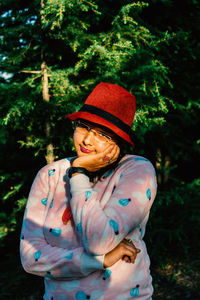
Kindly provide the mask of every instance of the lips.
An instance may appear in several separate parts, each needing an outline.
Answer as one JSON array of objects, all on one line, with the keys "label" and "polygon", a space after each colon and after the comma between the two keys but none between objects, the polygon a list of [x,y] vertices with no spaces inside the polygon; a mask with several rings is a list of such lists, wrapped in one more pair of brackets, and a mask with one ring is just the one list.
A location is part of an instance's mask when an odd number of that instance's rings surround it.
[{"label": "lips", "polygon": [[93,151],[87,149],[83,147],[80,147],[81,151],[85,153],[89,153]]}]

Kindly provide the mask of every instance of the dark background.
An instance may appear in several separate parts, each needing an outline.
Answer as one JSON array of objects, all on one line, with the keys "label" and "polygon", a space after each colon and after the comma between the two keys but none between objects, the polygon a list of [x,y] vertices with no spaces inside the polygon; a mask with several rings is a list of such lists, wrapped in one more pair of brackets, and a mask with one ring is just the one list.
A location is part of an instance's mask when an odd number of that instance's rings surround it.
[{"label": "dark background", "polygon": [[[56,160],[73,155],[72,130],[70,122],[65,120],[64,116],[79,109],[95,85],[102,81],[119,84],[135,94],[137,102],[137,112],[133,127],[133,136],[136,147],[128,151],[149,158],[156,168],[158,180],[158,193],[152,209],[145,237],[152,263],[151,267],[155,291],[154,299],[199,299],[199,236],[200,232],[199,197],[199,114],[200,74],[199,69],[200,37],[200,3],[195,0],[172,1],[168,0],[155,0],[142,2],[120,1],[70,1],[61,6],[62,2],[41,1],[24,1],[2,0],[0,4],[0,45],[1,49],[0,86],[0,166],[0,204],[1,280],[0,299],[41,299],[43,292],[42,279],[25,273],[21,266],[19,256],[19,240],[24,208],[32,182],[38,170],[52,159]],[[54,149],[53,153],[47,153],[47,147],[52,145]],[[48,72],[48,83],[46,86],[44,72]],[[40,66],[45,62],[45,69]]]}]

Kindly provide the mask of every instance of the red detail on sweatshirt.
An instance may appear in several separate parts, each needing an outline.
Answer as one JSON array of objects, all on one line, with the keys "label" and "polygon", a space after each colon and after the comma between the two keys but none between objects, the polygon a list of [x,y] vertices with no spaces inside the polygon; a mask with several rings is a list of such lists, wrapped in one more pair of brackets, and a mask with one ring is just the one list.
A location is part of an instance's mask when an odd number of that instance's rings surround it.
[{"label": "red detail on sweatshirt", "polygon": [[65,210],[62,216],[62,220],[64,224],[68,224],[67,223],[72,217],[71,207],[69,205]]}]

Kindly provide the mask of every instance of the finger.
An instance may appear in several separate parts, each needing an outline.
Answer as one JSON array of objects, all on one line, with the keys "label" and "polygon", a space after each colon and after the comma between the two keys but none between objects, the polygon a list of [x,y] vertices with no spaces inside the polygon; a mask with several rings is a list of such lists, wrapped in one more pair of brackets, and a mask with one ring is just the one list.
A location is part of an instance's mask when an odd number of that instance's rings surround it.
[{"label": "finger", "polygon": [[131,263],[131,259],[130,256],[124,255],[122,258],[122,260],[128,263]]},{"label": "finger", "polygon": [[107,162],[110,158],[110,157],[109,155],[113,148],[113,145],[109,145],[104,151],[98,154],[96,154],[96,159],[105,162],[103,161]]},{"label": "finger", "polygon": [[114,161],[113,160],[112,158],[114,156],[110,153],[113,153],[112,150],[113,152],[113,148],[112,147],[107,150],[109,151],[104,152],[102,155],[102,161],[106,163],[107,164]]},{"label": "finger", "polygon": [[142,251],[140,249],[136,248],[132,241],[130,240],[124,239],[123,242],[127,243],[125,244],[133,248],[136,252],[136,253],[140,253]]},{"label": "finger", "polygon": [[107,154],[110,154],[112,150],[115,146],[116,145],[111,144],[113,145],[109,145],[102,153],[102,157],[107,157],[105,156],[111,157]]},{"label": "finger", "polygon": [[129,255],[125,255],[123,256],[123,260],[130,263],[134,263],[136,258],[136,254],[132,255],[131,254]]},{"label": "finger", "polygon": [[127,256],[130,258],[130,262],[133,263],[134,263],[135,259],[137,255],[136,251],[135,250],[135,249],[129,247],[129,248],[125,246],[125,248],[123,250],[123,254],[122,259],[124,256],[124,259],[126,255]]},{"label": "finger", "polygon": [[119,155],[119,153],[120,151],[118,146],[116,144],[115,146],[111,152],[110,157],[112,161],[116,161]]},{"label": "finger", "polygon": [[[132,251],[134,251],[135,255],[136,256],[139,252],[140,254],[141,250],[137,248],[136,248],[134,244],[130,244],[129,242],[128,246],[131,247]],[[130,249],[130,248],[129,247],[129,249]]]},{"label": "finger", "polygon": [[135,250],[136,248],[131,239],[128,239],[126,238],[122,241],[127,245],[133,247]]},{"label": "finger", "polygon": [[131,262],[134,262],[136,258],[137,254],[141,252],[141,250],[136,248],[134,245],[129,243],[130,244],[126,245],[127,249],[126,247],[127,251],[130,251],[131,254],[129,255],[131,259]]},{"label": "finger", "polygon": [[120,154],[120,149],[117,145],[117,148],[115,156],[116,160],[119,156]]},{"label": "finger", "polygon": [[117,150],[115,146],[111,149],[111,150],[109,154],[107,154],[106,158],[109,157],[109,162],[114,162],[115,160],[115,155]]},{"label": "finger", "polygon": [[112,163],[116,161],[119,155],[120,151],[119,147],[116,145],[112,148],[111,149],[110,153],[106,155],[106,156],[102,159],[108,163]]},{"label": "finger", "polygon": [[109,161],[110,159],[110,157],[106,156],[103,158],[103,161]]}]

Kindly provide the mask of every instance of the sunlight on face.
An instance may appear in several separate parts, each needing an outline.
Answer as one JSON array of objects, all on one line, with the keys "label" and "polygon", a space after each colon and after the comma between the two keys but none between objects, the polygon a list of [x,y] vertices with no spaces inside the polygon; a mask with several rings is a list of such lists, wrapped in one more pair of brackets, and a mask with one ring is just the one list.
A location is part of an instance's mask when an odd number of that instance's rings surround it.
[{"label": "sunlight on face", "polygon": [[79,127],[75,129],[73,138],[75,149],[77,153],[78,157],[80,157],[92,154],[98,154],[103,152],[110,145],[115,145],[116,143],[113,139],[105,141],[100,141],[95,138],[95,130],[100,131],[110,136],[111,136],[110,132],[108,132],[103,128],[99,125],[94,126],[96,125],[94,123],[88,122],[84,120],[84,123],[88,124],[89,126],[92,125],[92,131],[82,130]]}]

